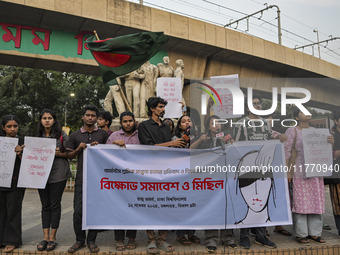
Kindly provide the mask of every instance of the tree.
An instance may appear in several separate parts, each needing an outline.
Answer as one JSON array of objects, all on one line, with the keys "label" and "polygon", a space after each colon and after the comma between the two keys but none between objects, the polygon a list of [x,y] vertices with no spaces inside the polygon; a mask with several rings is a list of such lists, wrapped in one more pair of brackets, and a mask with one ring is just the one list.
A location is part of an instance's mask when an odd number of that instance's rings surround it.
[{"label": "tree", "polygon": [[[82,126],[81,116],[83,107],[88,104],[96,105],[98,108],[102,108],[102,100],[104,99],[108,89],[102,82],[101,78],[89,75],[25,68],[4,66],[0,66],[0,86],[1,90],[0,105],[0,117],[9,114],[15,114],[21,122],[20,129],[20,134],[34,136],[36,131],[39,114],[45,108],[53,110],[56,114],[60,124],[64,125],[65,109],[67,110],[67,123],[73,132]],[[70,97],[71,92],[75,93],[75,97]]]}]

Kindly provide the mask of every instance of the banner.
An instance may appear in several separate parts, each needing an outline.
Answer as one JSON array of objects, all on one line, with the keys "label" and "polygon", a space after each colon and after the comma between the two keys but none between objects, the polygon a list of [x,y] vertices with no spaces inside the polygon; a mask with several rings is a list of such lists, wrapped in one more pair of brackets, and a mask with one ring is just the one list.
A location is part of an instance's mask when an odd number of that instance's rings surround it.
[{"label": "banner", "polygon": [[44,189],[46,185],[52,166],[55,156],[56,143],[56,139],[48,138],[29,137],[25,137],[24,143],[25,145],[23,153],[18,181],[18,187],[33,188]]},{"label": "banner", "polygon": [[182,116],[182,104],[179,103],[182,102],[182,94],[181,79],[179,78],[173,78],[163,77],[161,78],[157,78],[157,96],[162,98],[168,102],[168,103],[165,108],[165,113],[164,118],[178,118]]},{"label": "banner", "polygon": [[16,157],[15,148],[18,144],[18,138],[0,137],[0,187],[5,187],[10,188],[11,186],[12,179]]},{"label": "banner", "polygon": [[[254,184],[259,190],[239,188],[240,178],[235,178],[236,170],[242,158],[250,152],[260,152],[264,145],[252,142],[240,142],[236,145],[226,146],[224,153],[221,149],[192,150],[140,145],[127,145],[127,149],[109,145],[88,146],[84,153],[83,208],[83,229],[212,229],[237,228],[256,226],[269,226],[291,224],[291,220],[287,182],[284,173],[272,173],[266,182],[263,178]],[[284,166],[283,148],[281,144],[271,142],[269,147],[273,156],[272,166]],[[255,222],[251,221],[264,211],[268,214],[266,220]],[[256,207],[262,207],[258,215],[246,217]],[[252,199],[257,199],[261,205],[254,205]],[[261,193],[262,186],[267,188]],[[248,193],[249,201],[245,198]],[[261,197],[255,195],[262,193]]]},{"label": "banner", "polygon": [[[304,158],[304,166],[306,173],[306,177],[311,177],[332,176],[332,167],[333,163],[332,152],[332,146],[327,140],[327,136],[330,136],[329,130],[325,128],[316,129],[312,128],[307,129],[302,129],[302,135]],[[302,166],[296,166],[296,171],[299,171],[303,169]]]}]

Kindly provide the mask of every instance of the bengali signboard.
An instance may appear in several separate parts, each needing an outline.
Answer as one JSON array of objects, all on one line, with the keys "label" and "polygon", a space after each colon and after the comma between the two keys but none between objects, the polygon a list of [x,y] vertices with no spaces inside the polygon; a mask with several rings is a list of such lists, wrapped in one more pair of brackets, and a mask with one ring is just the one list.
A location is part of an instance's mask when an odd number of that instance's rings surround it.
[{"label": "bengali signboard", "polygon": [[7,187],[7,188],[11,187],[11,185],[13,173],[15,162],[16,157],[15,148],[17,144],[18,146],[18,138],[0,137],[0,187]]},{"label": "bengali signboard", "polygon": [[46,185],[52,166],[55,156],[56,143],[56,139],[48,138],[26,137],[24,142],[25,146],[23,152],[22,159],[20,168],[20,172],[18,182],[18,187],[33,188],[43,189]]}]

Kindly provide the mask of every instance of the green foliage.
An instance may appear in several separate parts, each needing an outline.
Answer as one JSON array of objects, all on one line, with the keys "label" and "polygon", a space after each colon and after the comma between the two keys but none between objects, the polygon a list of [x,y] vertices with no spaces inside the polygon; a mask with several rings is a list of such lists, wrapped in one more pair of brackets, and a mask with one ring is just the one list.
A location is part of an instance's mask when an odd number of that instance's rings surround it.
[{"label": "green foliage", "polygon": [[[59,122],[63,127],[65,120],[65,106],[67,115],[67,126],[71,127],[71,132],[79,129],[82,125],[81,115],[83,106],[90,104],[96,105],[100,110],[102,107],[100,102],[104,99],[108,89],[102,82],[101,78],[89,75],[51,71],[35,69],[6,66],[0,66],[0,117],[9,114],[13,114],[17,116],[21,122],[20,129],[20,134],[34,136],[37,128],[37,121],[39,117],[39,113],[45,108],[53,110],[57,115]],[[72,92],[76,95],[73,97],[69,96]]]}]

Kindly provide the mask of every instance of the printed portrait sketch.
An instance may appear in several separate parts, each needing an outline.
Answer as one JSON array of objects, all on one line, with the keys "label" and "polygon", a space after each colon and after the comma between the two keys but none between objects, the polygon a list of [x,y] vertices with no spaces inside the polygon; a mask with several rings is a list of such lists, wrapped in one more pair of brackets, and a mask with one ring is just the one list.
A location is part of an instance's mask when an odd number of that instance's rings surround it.
[{"label": "printed portrait sketch", "polygon": [[266,141],[264,145],[252,146],[245,149],[236,149],[233,153],[233,148],[229,149],[229,154],[238,154],[234,163],[236,170],[234,173],[230,173],[227,179],[228,184],[227,191],[228,196],[227,203],[227,225],[233,228],[240,228],[262,226],[270,226],[282,224],[291,224],[291,220],[289,204],[289,198],[287,182],[284,172],[276,172],[272,169],[279,170],[280,164],[284,164],[282,154],[283,150],[280,144],[267,143]]}]

